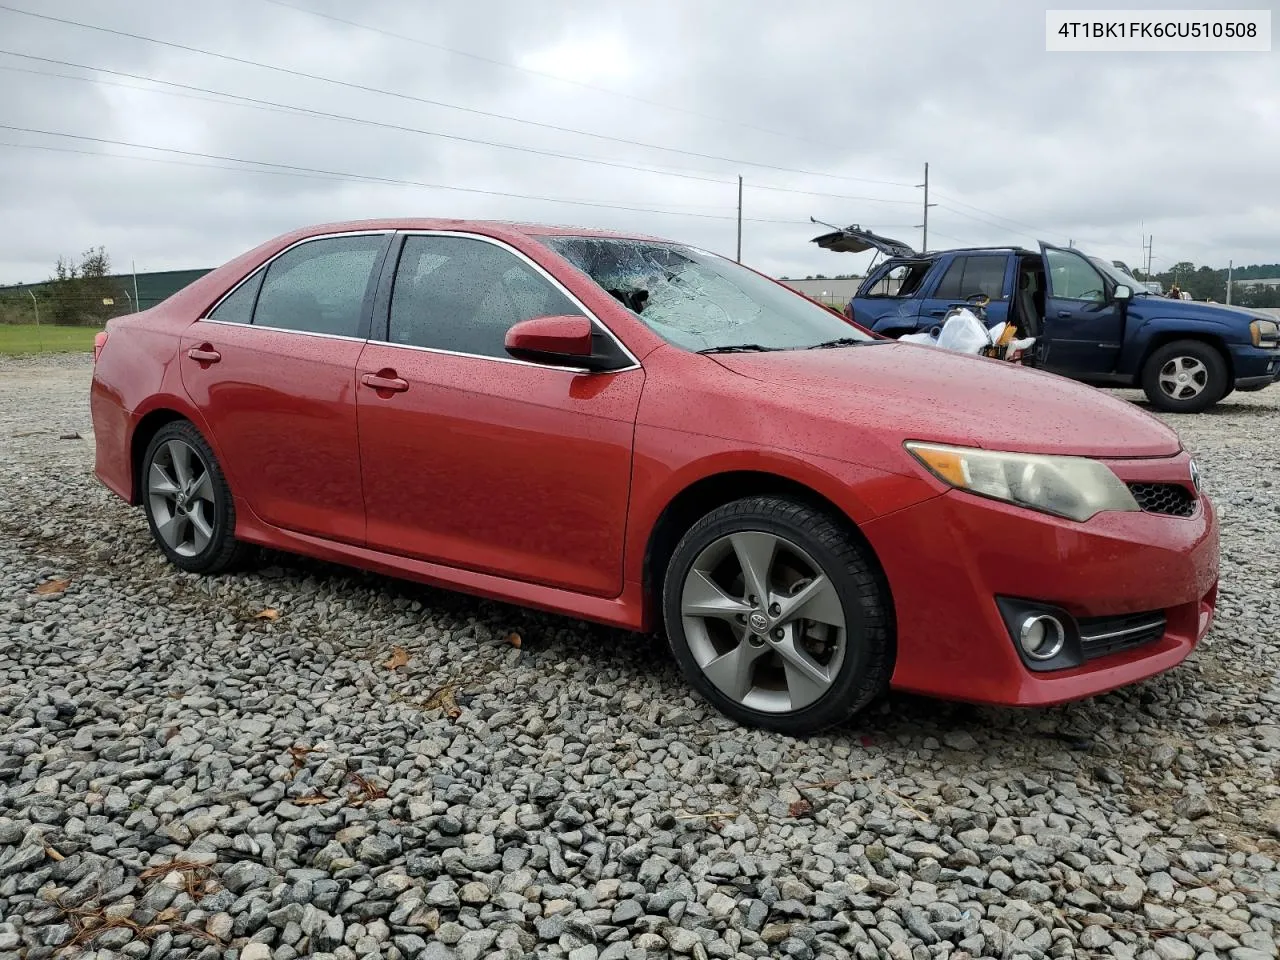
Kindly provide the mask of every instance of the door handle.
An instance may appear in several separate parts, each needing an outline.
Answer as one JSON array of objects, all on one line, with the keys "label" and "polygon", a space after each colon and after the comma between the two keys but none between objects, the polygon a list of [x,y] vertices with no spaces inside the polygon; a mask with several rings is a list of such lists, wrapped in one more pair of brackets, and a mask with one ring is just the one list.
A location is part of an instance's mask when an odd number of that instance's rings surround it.
[{"label": "door handle", "polygon": [[1055,315],[1059,318],[1068,318],[1072,316],[1072,311],[1061,310]]},{"label": "door handle", "polygon": [[192,347],[187,352],[188,357],[203,364],[210,364],[219,362],[221,358],[220,353],[214,350],[210,344],[205,344],[199,347]]},{"label": "door handle", "polygon": [[941,309],[935,309],[928,312],[930,316],[943,316],[948,311]]},{"label": "door handle", "polygon": [[361,378],[362,384],[378,391],[403,392],[409,389],[408,382],[397,376],[393,370],[383,370],[376,374],[364,374]]}]

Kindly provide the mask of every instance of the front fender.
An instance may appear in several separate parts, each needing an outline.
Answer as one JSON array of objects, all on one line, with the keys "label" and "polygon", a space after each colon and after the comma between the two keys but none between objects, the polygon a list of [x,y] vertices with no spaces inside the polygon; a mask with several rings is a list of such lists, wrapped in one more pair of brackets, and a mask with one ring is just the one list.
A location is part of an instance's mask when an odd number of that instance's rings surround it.
[{"label": "front fender", "polygon": [[1251,343],[1247,327],[1242,329],[1237,323],[1214,319],[1198,319],[1182,317],[1135,317],[1131,312],[1127,322],[1128,333],[1124,347],[1125,363],[1121,366],[1125,372],[1140,373],[1142,365],[1159,344],[1181,338],[1205,340],[1213,342],[1224,348],[1224,354],[1229,354],[1228,348],[1232,345]]},{"label": "front fender", "polygon": [[625,578],[636,583],[642,581],[648,541],[660,517],[677,497],[698,482],[719,475],[743,472],[770,475],[806,488],[827,500],[857,526],[938,495],[940,491],[926,479],[877,470],[866,466],[813,455],[766,448],[746,449],[734,441],[647,425],[637,425],[632,475],[632,499],[626,545]]}]

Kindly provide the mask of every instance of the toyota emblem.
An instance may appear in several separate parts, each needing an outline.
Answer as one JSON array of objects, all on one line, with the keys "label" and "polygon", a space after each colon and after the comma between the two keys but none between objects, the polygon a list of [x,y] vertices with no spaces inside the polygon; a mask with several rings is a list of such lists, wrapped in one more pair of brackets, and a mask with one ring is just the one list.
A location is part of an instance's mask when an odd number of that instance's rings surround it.
[{"label": "toyota emblem", "polygon": [[1192,460],[1189,467],[1191,480],[1194,489],[1198,494],[1201,489],[1201,483],[1200,472],[1198,467],[1194,460]]},{"label": "toyota emblem", "polygon": [[764,632],[768,627],[768,622],[767,618],[763,613],[756,611],[751,614],[749,618],[749,624],[753,631],[760,633]]}]

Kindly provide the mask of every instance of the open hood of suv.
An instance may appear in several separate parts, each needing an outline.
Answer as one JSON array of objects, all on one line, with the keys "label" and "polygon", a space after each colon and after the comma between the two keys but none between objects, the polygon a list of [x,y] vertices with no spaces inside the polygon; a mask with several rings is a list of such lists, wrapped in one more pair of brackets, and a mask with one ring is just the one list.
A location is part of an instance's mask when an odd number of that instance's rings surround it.
[{"label": "open hood of suv", "polygon": [[874,249],[889,257],[910,258],[917,254],[908,244],[878,235],[857,225],[852,225],[820,236],[813,239],[821,248],[837,252],[859,253]]}]

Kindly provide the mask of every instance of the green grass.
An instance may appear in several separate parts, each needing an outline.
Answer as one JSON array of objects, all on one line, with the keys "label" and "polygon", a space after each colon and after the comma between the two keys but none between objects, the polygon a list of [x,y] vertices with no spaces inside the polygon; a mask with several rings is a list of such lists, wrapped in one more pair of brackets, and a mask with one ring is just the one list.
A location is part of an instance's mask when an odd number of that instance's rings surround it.
[{"label": "green grass", "polygon": [[64,326],[25,324],[0,324],[0,355],[15,355],[45,353],[92,352],[95,335],[101,328],[90,326]]}]

